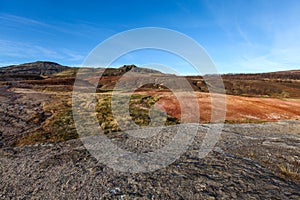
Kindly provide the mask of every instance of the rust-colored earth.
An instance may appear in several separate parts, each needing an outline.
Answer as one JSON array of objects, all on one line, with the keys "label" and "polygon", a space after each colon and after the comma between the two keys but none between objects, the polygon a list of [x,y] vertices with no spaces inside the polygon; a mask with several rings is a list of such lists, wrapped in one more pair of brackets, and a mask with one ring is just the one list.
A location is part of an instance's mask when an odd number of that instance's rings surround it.
[{"label": "rust-colored earth", "polygon": [[[254,122],[272,121],[287,120],[300,120],[300,99],[284,99],[270,98],[250,97],[227,95],[225,96],[226,102],[226,116],[225,120],[229,122],[241,123]],[[220,110],[221,106],[219,108],[217,102],[216,106],[216,111],[217,120],[211,120],[211,97],[209,93],[203,93],[197,92],[196,95],[198,99],[200,114],[200,122],[213,122],[222,120],[222,110]],[[147,94],[155,95],[159,95],[161,97],[157,104],[164,108],[167,113],[181,120],[181,108],[179,103],[175,95],[169,92],[161,92],[157,93],[153,92],[148,92]],[[186,100],[183,102],[188,104],[191,97],[186,97]],[[225,97],[221,95],[217,95],[221,100]],[[190,115],[191,119],[194,117]],[[219,102],[220,105],[223,102]]]}]

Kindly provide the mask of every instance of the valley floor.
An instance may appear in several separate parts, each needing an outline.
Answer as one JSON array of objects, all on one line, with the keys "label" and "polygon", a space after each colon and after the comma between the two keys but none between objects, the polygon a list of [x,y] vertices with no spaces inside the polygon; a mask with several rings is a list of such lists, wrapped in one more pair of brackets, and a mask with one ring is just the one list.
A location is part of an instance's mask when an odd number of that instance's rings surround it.
[{"label": "valley floor", "polygon": [[[86,149],[80,139],[76,139],[72,125],[72,113],[70,109],[71,93],[60,92],[45,92],[34,90],[2,87],[0,91],[0,118],[1,147],[0,152],[0,199],[73,199],[77,198],[88,199],[235,199],[300,199],[300,124],[299,119],[300,101],[294,100],[227,96],[227,108],[229,120],[244,122],[235,117],[234,113],[254,116],[269,116],[274,113],[275,118],[271,120],[262,117],[261,121],[282,121],[256,124],[225,124],[220,138],[212,151],[203,159],[198,158],[198,153],[206,131],[214,124],[198,124],[198,132],[193,142],[185,153],[173,163],[168,166],[153,172],[134,174],[117,172],[96,160]],[[112,132],[106,135],[121,148],[139,152],[148,152],[153,150],[157,141],[168,141],[173,134],[162,133],[149,138],[145,142],[141,139],[135,139],[122,132]],[[158,102],[162,104],[167,102],[169,96],[163,96]],[[205,100],[205,93],[199,93],[200,99]],[[241,105],[248,105],[242,110],[238,110]],[[255,115],[255,110],[261,115]]]}]

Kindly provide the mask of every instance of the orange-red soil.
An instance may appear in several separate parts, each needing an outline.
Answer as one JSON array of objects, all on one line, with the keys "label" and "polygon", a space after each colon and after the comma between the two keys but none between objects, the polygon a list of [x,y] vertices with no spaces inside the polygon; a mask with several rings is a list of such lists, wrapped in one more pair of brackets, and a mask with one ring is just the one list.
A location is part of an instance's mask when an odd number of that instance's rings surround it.
[{"label": "orange-red soil", "polygon": [[[291,120],[300,120],[300,99],[282,99],[270,98],[248,97],[228,95],[225,96],[226,102],[226,120],[234,122],[253,122],[268,121]],[[163,107],[169,115],[171,115],[179,119],[181,118],[181,110],[180,105],[178,101],[174,95],[168,92],[160,92],[155,94],[161,96],[160,100],[156,103]],[[202,122],[211,122],[211,97],[209,93],[200,93],[196,93],[198,100],[199,104],[200,120]],[[217,113],[223,107],[216,105],[216,106]],[[152,95],[156,93],[150,92]],[[185,103],[189,103],[188,99]],[[222,111],[220,111],[220,112],[222,116]]]}]

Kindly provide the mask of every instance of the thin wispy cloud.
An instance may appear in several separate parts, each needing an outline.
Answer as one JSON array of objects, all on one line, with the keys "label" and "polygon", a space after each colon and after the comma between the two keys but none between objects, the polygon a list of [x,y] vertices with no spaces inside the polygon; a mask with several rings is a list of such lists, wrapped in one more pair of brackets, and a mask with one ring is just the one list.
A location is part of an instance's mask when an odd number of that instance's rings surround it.
[{"label": "thin wispy cloud", "polygon": [[97,24],[92,24],[86,21],[82,21],[78,23],[70,22],[62,22],[56,21],[58,22],[47,23],[40,20],[33,19],[16,15],[8,14],[4,13],[0,13],[0,21],[2,21],[2,28],[6,28],[4,26],[14,27],[16,29],[28,29],[28,27],[36,27],[36,30],[41,31],[42,28],[44,33],[45,32],[49,32],[46,30],[50,30],[68,34],[79,36],[84,36],[89,37],[91,34],[96,33],[100,31],[107,31],[114,32],[110,29],[100,28],[95,25]]},{"label": "thin wispy cloud", "polygon": [[[4,61],[5,60],[11,60],[15,59],[16,60],[24,58],[29,58],[33,61],[43,59],[55,61],[60,60],[67,62],[72,62],[81,63],[84,58],[84,56],[77,52],[71,50],[65,49],[52,49],[37,45],[29,43],[20,42],[4,40],[0,40],[0,59]],[[4,62],[2,63],[6,63],[8,62]]]},{"label": "thin wispy cloud", "polygon": [[49,25],[40,21],[32,19],[19,16],[10,14],[9,14],[4,13],[0,14],[0,20],[7,21],[7,22],[23,24],[30,25],[35,25],[48,27]]},{"label": "thin wispy cloud", "polygon": [[[75,63],[81,63],[91,50],[114,34],[130,29],[150,26],[174,29],[187,35],[197,41],[206,51],[216,64],[220,72],[258,72],[300,68],[300,62],[299,58],[300,52],[300,23],[299,19],[300,7],[299,1],[293,0],[286,2],[275,0],[271,2],[255,0],[251,1],[236,0],[222,1],[207,0],[199,1],[171,1],[137,2],[131,5],[126,2],[119,1],[117,7],[114,1],[100,1],[89,4],[85,2],[74,2],[70,4],[63,3],[59,6],[53,2],[42,2],[32,5],[23,3],[18,4],[13,0],[6,2],[6,8],[0,8],[0,36],[1,40],[0,59],[4,62],[23,62],[28,60],[47,59],[58,62]],[[179,64],[170,58],[157,56],[155,62],[161,59],[162,63],[173,67],[181,73],[186,73],[188,66]],[[129,62],[135,64],[143,64],[149,53],[145,52],[143,55],[128,59],[124,58],[121,62]]]},{"label": "thin wispy cloud", "polygon": [[[216,23],[227,36],[229,40],[227,47],[228,52],[224,51],[227,57],[217,61],[219,67],[225,69],[239,69],[246,72],[273,71],[300,68],[300,61],[299,57],[300,53],[300,44],[299,40],[300,36],[300,23],[297,19],[299,14],[298,10],[293,8],[293,4],[286,4],[282,5],[282,9],[279,9],[278,5],[274,6],[274,10],[269,4],[262,2],[256,2],[255,6],[248,6],[247,10],[244,10],[242,5],[238,3],[236,4],[225,5],[224,3],[217,1],[208,2],[209,7],[215,18]],[[257,4],[261,5],[258,10]],[[276,4],[280,4],[280,2],[273,2]],[[229,11],[233,14],[228,15]]]},{"label": "thin wispy cloud", "polygon": [[82,55],[77,52],[67,49],[63,49],[62,52],[65,53],[63,54],[67,56],[70,61],[78,61],[76,62],[81,61],[86,57]]}]

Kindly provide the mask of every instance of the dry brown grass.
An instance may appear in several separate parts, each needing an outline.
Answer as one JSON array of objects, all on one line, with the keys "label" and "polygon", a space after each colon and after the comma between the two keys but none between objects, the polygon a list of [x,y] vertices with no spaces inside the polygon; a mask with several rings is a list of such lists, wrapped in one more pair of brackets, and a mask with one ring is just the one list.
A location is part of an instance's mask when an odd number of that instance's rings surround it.
[{"label": "dry brown grass", "polygon": [[286,165],[281,165],[278,167],[280,172],[285,176],[296,180],[300,180],[300,176],[299,165],[298,167],[290,164],[284,164]]},{"label": "dry brown grass", "polygon": [[[71,94],[67,95],[58,94],[53,96],[52,101],[44,104],[43,109],[44,111],[51,112],[52,116],[45,121],[40,128],[25,136],[18,140],[15,144],[15,146],[21,146],[41,143],[52,142],[64,141],[77,138],[79,137],[76,130],[73,118],[72,108],[71,101]],[[149,110],[152,105],[160,99],[156,96],[134,94],[131,98],[129,108],[130,116],[135,123],[140,126],[148,126],[150,121]],[[111,110],[111,94],[100,94],[96,97],[98,98],[98,102],[96,106],[96,115],[100,126],[104,133],[107,134],[113,132],[120,131],[117,120],[114,117]],[[178,119],[168,116],[165,124],[168,125],[175,124],[179,123]],[[117,119],[125,121],[129,119]],[[129,130],[132,127],[128,127]]]}]

